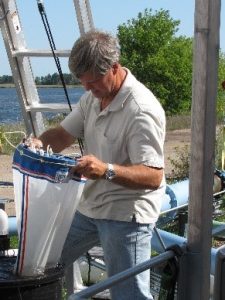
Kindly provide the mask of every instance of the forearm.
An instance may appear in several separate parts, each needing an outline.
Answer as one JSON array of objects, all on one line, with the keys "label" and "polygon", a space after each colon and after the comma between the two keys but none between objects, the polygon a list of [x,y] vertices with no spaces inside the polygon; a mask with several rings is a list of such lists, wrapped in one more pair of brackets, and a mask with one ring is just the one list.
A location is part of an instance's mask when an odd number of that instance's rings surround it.
[{"label": "forearm", "polygon": [[[127,166],[113,164],[114,170],[116,175],[111,181],[120,185],[128,187],[134,189],[156,189],[160,186],[163,176],[163,169],[149,167],[141,164],[137,165],[133,165]],[[73,169],[73,171],[84,175],[86,178],[98,180],[106,180],[105,174],[107,169],[107,163],[103,162],[92,155],[88,155],[81,157],[78,161],[77,165]]]},{"label": "forearm", "polygon": [[114,182],[132,189],[156,189],[160,186],[163,176],[163,169],[154,168],[143,165],[122,166],[118,165],[114,165],[113,164],[116,175],[112,182]]},{"label": "forearm", "polygon": [[52,148],[53,152],[58,153],[65,149],[65,148],[69,146],[73,143],[75,139],[70,135],[60,126],[58,127],[49,129],[39,136],[39,138],[42,142],[43,144],[43,148],[46,149],[49,144],[51,148]]}]

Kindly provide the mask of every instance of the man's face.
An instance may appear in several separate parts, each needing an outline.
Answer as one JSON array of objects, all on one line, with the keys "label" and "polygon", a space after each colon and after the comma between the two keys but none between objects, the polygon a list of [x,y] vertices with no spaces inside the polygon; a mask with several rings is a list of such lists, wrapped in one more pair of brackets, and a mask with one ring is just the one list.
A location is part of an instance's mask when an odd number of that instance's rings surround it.
[{"label": "man's face", "polygon": [[92,93],[96,98],[101,99],[110,96],[114,89],[116,77],[116,71],[113,65],[107,72],[105,75],[98,75],[94,76],[92,73],[88,72],[84,73],[79,79],[81,83],[87,91],[91,91]]}]

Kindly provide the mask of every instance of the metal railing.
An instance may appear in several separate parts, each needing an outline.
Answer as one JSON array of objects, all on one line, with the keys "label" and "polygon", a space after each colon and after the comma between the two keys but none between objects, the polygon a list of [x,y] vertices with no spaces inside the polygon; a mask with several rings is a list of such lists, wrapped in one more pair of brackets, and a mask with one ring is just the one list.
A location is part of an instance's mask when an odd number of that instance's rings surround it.
[{"label": "metal railing", "polygon": [[137,265],[138,266],[133,267],[114,275],[107,279],[93,285],[77,293],[73,294],[69,296],[68,300],[76,300],[87,299],[92,296],[96,295],[96,294],[105,290],[115,285],[123,280],[129,279],[129,278],[138,274],[146,270],[159,265],[170,259],[175,257],[175,252],[171,250],[168,250],[163,253],[148,260],[147,261]]}]

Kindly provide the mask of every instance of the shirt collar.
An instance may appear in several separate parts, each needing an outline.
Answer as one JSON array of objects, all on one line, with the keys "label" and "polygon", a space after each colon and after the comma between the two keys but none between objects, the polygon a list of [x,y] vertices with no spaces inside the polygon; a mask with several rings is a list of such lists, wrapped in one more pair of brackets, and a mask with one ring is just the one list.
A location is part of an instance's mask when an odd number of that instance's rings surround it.
[{"label": "shirt collar", "polygon": [[[131,92],[132,83],[135,78],[134,77],[131,73],[129,69],[125,68],[124,69],[126,70],[127,74],[125,79],[119,91],[116,95],[113,100],[110,104],[105,110],[101,112],[103,114],[105,114],[111,111],[117,111],[122,109],[124,104],[127,100],[129,95]],[[99,114],[100,112],[100,101],[96,98],[95,97],[94,107],[97,114]]]},{"label": "shirt collar", "polygon": [[133,76],[130,71],[126,68],[123,69],[125,69],[127,74],[125,79],[119,91],[111,103],[108,107],[108,111],[117,111],[123,108],[124,103],[126,102],[131,91],[130,89],[131,83],[133,79]]}]

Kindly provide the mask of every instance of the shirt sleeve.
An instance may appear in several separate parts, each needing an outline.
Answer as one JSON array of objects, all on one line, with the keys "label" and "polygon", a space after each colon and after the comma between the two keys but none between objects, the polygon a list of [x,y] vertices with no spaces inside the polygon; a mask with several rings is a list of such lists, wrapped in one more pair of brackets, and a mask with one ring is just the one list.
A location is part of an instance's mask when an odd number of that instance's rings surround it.
[{"label": "shirt sleeve", "polygon": [[134,164],[146,164],[144,165],[160,168],[164,168],[164,151],[165,129],[165,117],[160,115],[156,115],[149,111],[140,111],[133,119],[130,125],[128,133],[128,150],[131,162]]},{"label": "shirt sleeve", "polygon": [[66,117],[60,124],[66,131],[76,138],[83,138],[84,132],[84,115],[80,102],[73,108],[73,109],[71,113],[67,116]]}]

